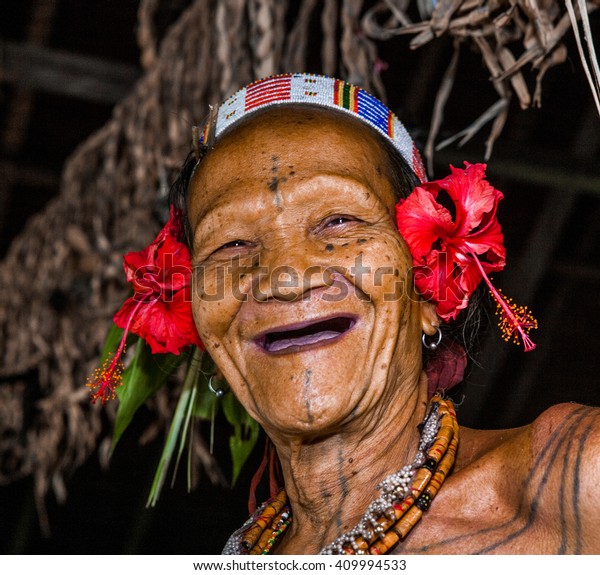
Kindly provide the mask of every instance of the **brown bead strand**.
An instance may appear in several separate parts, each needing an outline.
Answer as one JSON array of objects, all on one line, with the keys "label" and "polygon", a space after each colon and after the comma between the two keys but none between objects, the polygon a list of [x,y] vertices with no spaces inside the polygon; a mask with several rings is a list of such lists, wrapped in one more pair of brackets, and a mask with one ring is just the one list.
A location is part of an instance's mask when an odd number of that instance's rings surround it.
[{"label": "brown bead strand", "polygon": [[[434,443],[427,453],[427,458],[436,461],[436,472],[432,473],[427,467],[422,467],[418,470],[411,486],[411,494],[400,503],[394,506],[396,520],[388,526],[384,527],[387,533],[382,537],[373,537],[369,542],[368,553],[378,555],[387,553],[394,546],[406,537],[423,515],[423,511],[416,502],[424,494],[427,499],[426,510],[437,493],[445,478],[447,472],[453,464],[455,456],[455,449],[450,449],[451,445],[458,443],[458,438],[455,414],[451,404],[436,396],[432,401],[438,401],[441,415],[440,427]],[[349,548],[348,553],[352,553]]]},{"label": "brown bead strand", "polygon": [[273,520],[270,526],[264,530],[255,546],[251,549],[249,554],[254,555],[258,555],[267,553],[273,545],[271,539],[276,538],[278,534],[281,534],[285,528],[286,524],[286,515],[290,515],[285,511],[290,509],[286,506],[284,506],[284,510],[277,515]]},{"label": "brown bead strand", "polygon": [[[375,540],[369,549],[369,553],[380,555],[386,553],[399,542],[403,540],[423,516],[424,511],[413,503],[424,493],[428,499],[426,510],[439,490],[454,462],[458,443],[458,426],[453,409],[450,407],[447,416],[443,415],[439,435],[444,430],[444,441],[436,441],[427,454],[433,458],[443,452],[435,449],[445,443],[445,448],[436,470],[423,491],[414,490],[416,481],[412,485],[413,495],[408,497],[399,505],[395,507],[398,519],[382,538]],[[449,438],[449,442],[445,441],[445,437]]]},{"label": "brown bead strand", "polygon": [[274,523],[273,519],[280,514],[287,501],[287,494],[283,488],[264,509],[259,516],[248,529],[244,534],[241,542],[242,548],[252,554],[255,546],[263,533],[268,527]]}]

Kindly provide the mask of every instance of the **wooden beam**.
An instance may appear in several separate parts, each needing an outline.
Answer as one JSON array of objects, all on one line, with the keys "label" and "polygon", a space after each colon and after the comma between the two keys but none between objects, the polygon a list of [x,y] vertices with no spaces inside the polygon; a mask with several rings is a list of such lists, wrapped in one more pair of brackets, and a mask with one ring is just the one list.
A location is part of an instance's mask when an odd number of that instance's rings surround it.
[{"label": "wooden beam", "polygon": [[101,103],[115,103],[127,95],[141,74],[141,69],[135,66],[112,62],[99,58],[50,49],[27,43],[21,44],[0,40],[0,80],[34,91],[41,91],[64,96],[68,96]]},{"label": "wooden beam", "polygon": [[[18,88],[11,96],[7,108],[6,121],[1,140],[3,153],[12,156],[16,155],[23,146],[28,134],[33,108],[34,94],[26,89]],[[39,1],[33,3],[30,21],[26,27],[25,38],[30,45],[43,46],[46,42],[52,30],[55,15],[59,1]]]}]

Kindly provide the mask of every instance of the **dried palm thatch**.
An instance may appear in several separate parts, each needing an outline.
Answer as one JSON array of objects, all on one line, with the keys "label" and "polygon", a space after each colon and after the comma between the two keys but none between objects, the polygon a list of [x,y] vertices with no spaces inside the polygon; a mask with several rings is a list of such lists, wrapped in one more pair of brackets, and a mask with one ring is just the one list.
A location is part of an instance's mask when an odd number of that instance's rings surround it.
[{"label": "dried palm thatch", "polygon": [[[600,8],[600,1],[568,0],[564,3],[557,0],[441,0],[437,3],[430,0],[417,0],[421,21],[413,24],[409,16],[410,0],[385,0],[379,2],[365,14],[362,22],[364,30],[370,37],[382,40],[405,34],[414,36],[410,43],[411,48],[415,49],[448,33],[454,40],[454,53],[438,91],[425,150],[428,166],[431,172],[434,147],[443,119],[444,108],[451,92],[456,73],[461,47],[466,44],[477,49],[481,54],[500,99],[470,125],[452,137],[438,144],[438,150],[457,140],[463,145],[488,122],[493,122],[486,145],[486,160],[490,157],[494,143],[500,134],[506,122],[511,98],[516,95],[522,108],[541,105],[542,81],[548,69],[567,60],[567,50],[562,40],[571,27],[574,31],[583,66],[591,86],[597,108],[600,114],[600,72],[592,38],[588,15]],[[532,94],[524,75],[526,65],[536,71],[535,87]],[[586,47],[582,46],[579,20],[583,29]]]},{"label": "dried palm thatch", "polygon": [[[539,85],[531,98],[521,76],[525,63],[538,67],[538,85],[548,67],[565,59],[560,41],[572,21],[553,0],[538,4],[533,0],[443,0],[428,21],[412,25],[406,14],[408,0],[385,0],[366,12],[363,0],[306,0],[290,3],[285,0],[195,0],[160,40],[156,37],[154,20],[162,0],[140,1],[138,37],[145,74],[128,98],[115,107],[111,121],[79,147],[65,165],[59,197],[31,220],[12,245],[0,269],[0,484],[32,475],[42,524],[47,527],[43,500],[50,489],[60,501],[67,494],[63,478],[83,463],[100,443],[100,457],[107,456],[108,424],[115,412],[90,406],[84,381],[95,367],[110,320],[127,293],[122,270],[122,253],[146,246],[166,218],[165,199],[169,182],[187,154],[192,125],[204,120],[210,105],[255,78],[279,72],[306,70],[309,49],[314,50],[311,33],[319,30],[321,72],[342,77],[385,98],[375,41],[403,33],[417,34],[412,45],[416,47],[445,32],[455,36],[456,53],[440,89],[428,149],[430,153],[455,72],[459,46],[469,40],[481,50],[501,100],[487,115],[494,119],[489,148],[498,135],[506,118],[511,89],[525,107],[540,100]],[[157,423],[145,436],[158,433],[170,417],[178,390],[175,382],[152,401]],[[199,434],[194,440],[198,471],[203,467],[213,482],[223,480]],[[517,41],[523,43],[524,52],[516,59],[507,46]],[[465,132],[466,137],[486,119],[486,115]],[[573,18],[582,11],[582,3],[573,8]],[[586,8],[597,9],[597,1]]]}]

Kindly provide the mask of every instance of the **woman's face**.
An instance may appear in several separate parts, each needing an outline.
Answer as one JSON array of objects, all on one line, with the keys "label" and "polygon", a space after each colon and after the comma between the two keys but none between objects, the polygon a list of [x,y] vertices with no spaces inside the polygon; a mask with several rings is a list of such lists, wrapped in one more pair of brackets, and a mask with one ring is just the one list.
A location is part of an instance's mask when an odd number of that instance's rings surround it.
[{"label": "woman's face", "polygon": [[420,342],[422,306],[412,290],[411,255],[398,233],[392,215],[395,202],[386,156],[368,127],[326,111],[288,108],[270,111],[250,119],[219,140],[199,166],[190,184],[189,217],[194,235],[193,256],[194,273],[193,312],[203,342],[240,401],[269,433],[314,436],[337,431],[342,425],[349,425],[403,397],[400,381],[416,381],[421,368]]}]

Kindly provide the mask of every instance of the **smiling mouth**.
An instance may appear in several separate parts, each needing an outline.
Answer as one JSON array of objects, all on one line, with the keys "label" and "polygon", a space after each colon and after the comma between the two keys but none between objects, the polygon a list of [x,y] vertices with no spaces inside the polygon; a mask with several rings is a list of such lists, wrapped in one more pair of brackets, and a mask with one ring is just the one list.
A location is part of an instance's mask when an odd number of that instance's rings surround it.
[{"label": "smiling mouth", "polygon": [[308,346],[312,347],[318,344],[331,343],[348,331],[355,325],[356,321],[355,317],[339,316],[324,320],[316,321],[296,327],[287,328],[275,331],[265,333],[257,339],[257,344],[266,351],[271,353],[284,352],[292,352],[302,350]]}]

